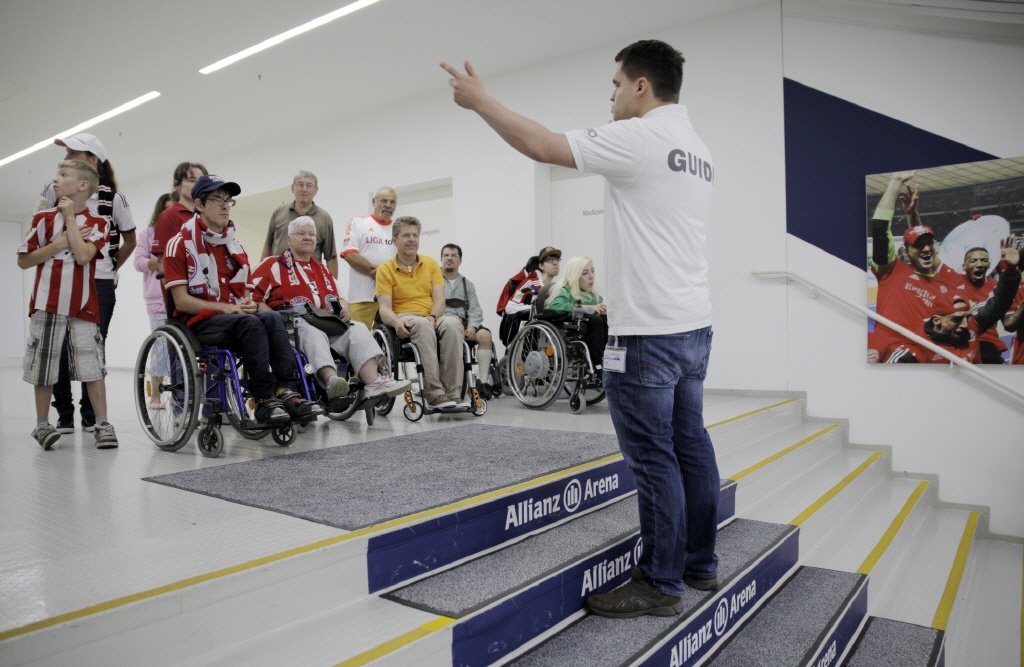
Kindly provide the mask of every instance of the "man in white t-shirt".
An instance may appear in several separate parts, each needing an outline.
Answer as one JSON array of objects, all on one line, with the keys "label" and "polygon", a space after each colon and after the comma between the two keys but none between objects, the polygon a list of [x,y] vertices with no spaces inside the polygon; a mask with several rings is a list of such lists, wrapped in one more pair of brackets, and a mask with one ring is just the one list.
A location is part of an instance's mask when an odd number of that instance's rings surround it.
[{"label": "man in white t-shirt", "polygon": [[[703,423],[703,387],[711,346],[711,314],[705,250],[714,168],[707,148],[691,127],[686,108],[678,104],[684,57],[664,42],[645,39],[617,53],[611,101],[613,122],[601,127],[558,134],[506,108],[487,93],[469,62],[464,73],[444,63],[457,104],[478,113],[508,144],[533,159],[602,175],[606,178],[604,224],[606,281],[610,340],[604,359],[604,383],[621,451],[636,478],[643,553],[628,583],[614,591],[589,596],[587,604],[595,614],[626,619],[646,614],[668,616],[681,613],[684,584],[706,591],[718,588],[715,548],[719,475],[713,447]],[[639,346],[643,346],[644,366],[639,365]]]},{"label": "man in white t-shirt", "polygon": [[381,186],[372,199],[373,213],[367,216],[353,217],[346,226],[341,257],[350,267],[349,289],[350,315],[352,320],[361,322],[372,330],[378,309],[376,300],[376,270],[378,266],[394,257],[396,252],[392,235],[392,219],[397,203],[397,195],[394,189],[388,186]]}]

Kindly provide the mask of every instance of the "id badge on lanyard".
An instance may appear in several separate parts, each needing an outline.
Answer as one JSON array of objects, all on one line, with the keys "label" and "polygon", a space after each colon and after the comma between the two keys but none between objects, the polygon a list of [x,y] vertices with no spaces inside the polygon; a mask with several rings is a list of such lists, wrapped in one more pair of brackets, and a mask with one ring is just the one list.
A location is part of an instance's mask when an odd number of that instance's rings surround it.
[{"label": "id badge on lanyard", "polygon": [[624,373],[626,370],[626,347],[619,345],[618,337],[614,336],[606,347],[603,357],[602,364],[603,369],[607,372]]}]

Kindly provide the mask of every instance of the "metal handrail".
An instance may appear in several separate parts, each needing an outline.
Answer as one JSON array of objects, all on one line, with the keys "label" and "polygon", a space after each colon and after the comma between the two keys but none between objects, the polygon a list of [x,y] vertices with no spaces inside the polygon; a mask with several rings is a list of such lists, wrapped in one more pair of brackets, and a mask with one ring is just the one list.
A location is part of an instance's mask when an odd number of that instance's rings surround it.
[{"label": "metal handrail", "polygon": [[1024,393],[1000,381],[988,373],[939,347],[927,339],[861,305],[855,303],[822,287],[811,280],[797,273],[789,271],[755,271],[752,275],[762,278],[784,278],[797,281],[810,289],[812,298],[816,298],[819,294],[823,294],[838,302],[895,331],[950,361],[950,371],[957,367],[1007,394],[1024,402]]}]

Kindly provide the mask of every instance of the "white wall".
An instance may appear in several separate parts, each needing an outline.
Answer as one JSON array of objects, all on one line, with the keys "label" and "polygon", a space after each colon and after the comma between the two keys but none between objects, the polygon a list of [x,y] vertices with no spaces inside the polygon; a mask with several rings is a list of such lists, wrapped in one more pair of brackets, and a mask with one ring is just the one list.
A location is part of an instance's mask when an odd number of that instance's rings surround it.
[{"label": "white wall", "polygon": [[[941,501],[990,506],[992,532],[1024,537],[1024,461],[1019,448],[1024,439],[1024,404],[1001,396],[978,382],[940,367],[869,366],[865,362],[865,319],[845,312],[823,299],[811,300],[802,288],[789,289],[789,361],[787,373],[790,388],[807,391],[812,414],[848,416],[854,442],[892,445],[895,470],[939,474]],[[843,24],[795,17],[784,20],[785,75],[804,84],[1002,158],[1024,155],[1024,48],[1018,45],[984,42],[892,29]],[[792,271],[819,278],[826,287],[855,302],[864,302],[866,272],[840,261],[795,238],[789,238],[787,264]],[[1019,390],[1024,390],[1024,368],[985,368]]]},{"label": "white wall", "polygon": [[[14,323],[27,322],[27,302],[22,289],[5,289],[0,292],[0,312],[8,323],[0,328],[0,367],[19,365],[24,354],[24,328]],[[25,236],[19,223],[0,221],[0,245],[7,253],[6,261],[0,262],[0,284],[8,286],[22,285],[24,280],[23,273],[34,275],[34,271],[22,271],[16,264],[14,254]]]},{"label": "white wall", "polygon": [[[998,155],[1024,155],[1020,110],[1024,107],[1022,76],[1021,48],[997,44],[959,43],[956,39],[782,17],[778,0],[749,10],[652,35],[626,35],[615,44],[540,67],[486,80],[489,90],[511,107],[559,131],[608,122],[614,52],[633,39],[654,36],[681,47],[688,59],[682,99],[715,158],[717,175],[708,250],[715,310],[715,345],[708,387],[807,391],[813,415],[849,418],[855,442],[892,445],[897,469],[941,475],[941,500],[991,506],[993,531],[1024,536],[1022,460],[1015,447],[1023,440],[1022,407],[938,369],[870,369],[864,362],[864,320],[777,282],[754,279],[751,270],[789,268],[821,277],[831,288],[862,301],[865,291],[865,273],[786,235],[782,75]],[[498,325],[490,305],[505,279],[553,236],[549,174],[508,148],[480,119],[452,104],[443,72],[438,71],[437,94],[377,112],[370,118],[341,119],[329,126],[279,138],[260,137],[231,155],[167,155],[167,174],[182,159],[201,159],[217,174],[240,182],[244,195],[287,186],[296,169],[310,169],[320,176],[318,203],[330,212],[339,226],[367,209],[366,193],[385,183],[395,186],[452,179],[455,241],[465,249],[463,269],[480,290],[489,327]],[[112,365],[130,366],[146,330],[139,279],[128,268],[121,288],[108,353]],[[169,186],[169,179],[125,185],[139,218],[147,217],[155,198]],[[473,54],[441,54],[456,62]],[[1024,387],[1020,371],[1006,377]]]}]

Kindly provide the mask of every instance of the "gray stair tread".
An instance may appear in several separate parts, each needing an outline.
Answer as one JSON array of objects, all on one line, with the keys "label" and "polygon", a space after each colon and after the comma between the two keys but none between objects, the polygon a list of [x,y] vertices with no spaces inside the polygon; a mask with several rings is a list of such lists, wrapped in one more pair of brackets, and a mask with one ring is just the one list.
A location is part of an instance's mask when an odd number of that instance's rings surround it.
[{"label": "gray stair tread", "polygon": [[486,604],[539,578],[607,544],[617,542],[639,529],[636,496],[632,495],[622,500],[512,545],[394,591],[386,596],[396,601],[452,618],[459,618]]},{"label": "gray stair tread", "polygon": [[708,664],[721,667],[801,666],[809,657],[807,652],[817,649],[822,633],[827,630],[863,577],[857,574],[810,567],[803,567],[712,657]]},{"label": "gray stair tread", "polygon": [[943,633],[937,629],[876,617],[871,617],[849,658],[843,663],[844,667],[929,667],[935,663]]},{"label": "gray stair tread", "polygon": [[[648,616],[625,620],[588,615],[577,623],[512,663],[518,667],[544,667],[552,665],[563,667],[596,667],[600,665],[622,665],[638,654],[648,649],[662,636],[675,626],[686,622],[688,614],[713,593],[686,588],[683,595],[683,613],[674,617],[658,617]],[[724,587],[727,580],[764,552],[792,527],[786,525],[738,519],[718,531],[716,550],[719,557],[719,579]]]}]

